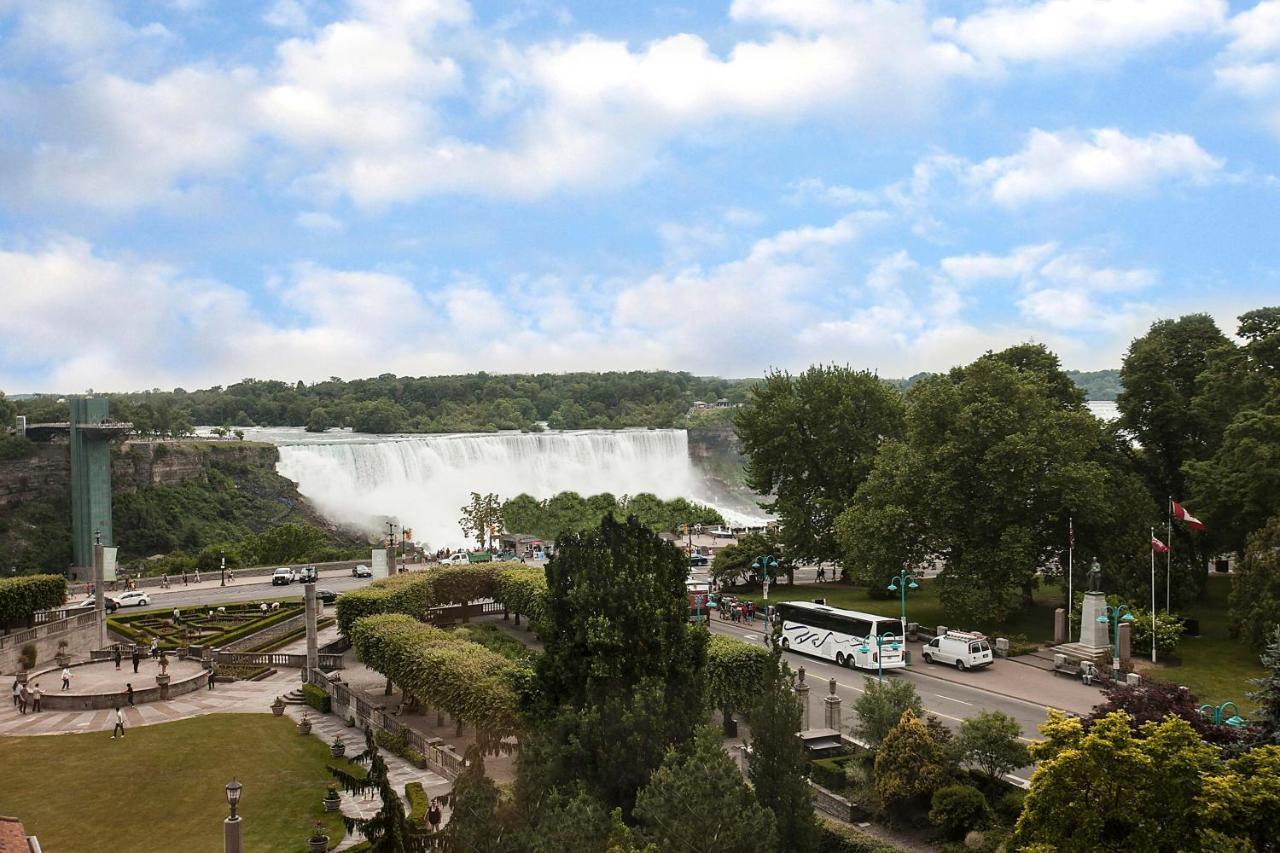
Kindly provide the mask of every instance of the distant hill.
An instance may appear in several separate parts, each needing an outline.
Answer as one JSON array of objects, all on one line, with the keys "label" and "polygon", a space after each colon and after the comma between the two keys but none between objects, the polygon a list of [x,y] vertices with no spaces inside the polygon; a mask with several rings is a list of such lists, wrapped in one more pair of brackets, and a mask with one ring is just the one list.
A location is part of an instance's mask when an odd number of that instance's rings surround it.
[{"label": "distant hill", "polygon": [[[1118,393],[1122,390],[1119,368],[1095,371],[1084,371],[1066,370],[1065,373],[1080,387],[1084,390],[1087,401],[1115,401]],[[918,373],[906,379],[890,379],[886,380],[901,391],[905,391],[922,379],[933,374],[927,373]]]}]

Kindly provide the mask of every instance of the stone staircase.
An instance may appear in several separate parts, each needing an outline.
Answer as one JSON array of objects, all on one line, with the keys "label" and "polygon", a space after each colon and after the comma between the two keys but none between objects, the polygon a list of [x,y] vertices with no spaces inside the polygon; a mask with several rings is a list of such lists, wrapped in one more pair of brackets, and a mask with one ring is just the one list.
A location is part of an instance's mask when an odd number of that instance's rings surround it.
[{"label": "stone staircase", "polygon": [[286,706],[291,705],[299,706],[304,705],[308,705],[301,688],[296,688],[282,697]]}]

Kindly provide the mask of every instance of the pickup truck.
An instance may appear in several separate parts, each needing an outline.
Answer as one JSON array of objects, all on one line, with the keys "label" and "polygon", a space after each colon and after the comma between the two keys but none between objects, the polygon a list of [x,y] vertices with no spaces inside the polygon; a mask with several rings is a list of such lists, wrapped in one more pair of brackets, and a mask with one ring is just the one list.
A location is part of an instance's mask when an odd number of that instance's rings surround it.
[{"label": "pickup truck", "polygon": [[272,576],[272,585],[282,585],[286,586],[298,579],[293,569],[284,567],[275,570]]}]

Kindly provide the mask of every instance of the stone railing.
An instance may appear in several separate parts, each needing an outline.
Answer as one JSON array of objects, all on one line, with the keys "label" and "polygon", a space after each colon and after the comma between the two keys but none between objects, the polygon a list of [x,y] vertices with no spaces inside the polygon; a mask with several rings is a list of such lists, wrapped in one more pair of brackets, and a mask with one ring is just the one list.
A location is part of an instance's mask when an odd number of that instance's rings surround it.
[{"label": "stone railing", "polygon": [[490,600],[463,605],[453,604],[434,607],[429,610],[425,621],[436,626],[451,625],[458,622],[464,622],[475,617],[487,615],[506,615],[508,611],[501,603]]},{"label": "stone railing", "polygon": [[[307,657],[305,653],[300,654],[276,652],[249,652],[217,651],[213,658],[216,663],[228,665],[285,667],[303,669],[307,666]],[[339,654],[319,654],[318,663],[321,670],[329,671],[343,668],[343,656]]]},{"label": "stone railing", "polygon": [[330,681],[323,671],[311,670],[309,682],[325,691],[331,698],[333,712],[344,718],[354,717],[358,726],[369,725],[394,737],[402,737],[407,746],[423,756],[429,769],[447,779],[454,779],[466,768],[465,759],[450,745],[439,738],[425,736],[385,712],[384,706],[374,701],[364,692],[352,689],[346,684]]},{"label": "stone railing", "polygon": [[54,621],[50,621],[38,624],[33,628],[8,634],[0,637],[0,651],[41,639],[66,633],[80,628],[93,626],[97,624],[97,615],[94,610]]}]

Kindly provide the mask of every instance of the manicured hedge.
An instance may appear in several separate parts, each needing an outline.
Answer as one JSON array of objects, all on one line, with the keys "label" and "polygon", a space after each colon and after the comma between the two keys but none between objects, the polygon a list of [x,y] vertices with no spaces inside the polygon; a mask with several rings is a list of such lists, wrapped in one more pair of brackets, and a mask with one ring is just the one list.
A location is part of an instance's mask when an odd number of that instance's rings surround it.
[{"label": "manicured hedge", "polygon": [[35,612],[62,606],[66,600],[66,579],[60,575],[27,575],[0,580],[0,625],[18,626],[27,624]]},{"label": "manicured hedge", "polygon": [[499,573],[495,583],[493,598],[514,613],[526,615],[536,632],[544,621],[546,612],[547,592],[545,569],[538,567],[531,567],[520,564],[505,564],[509,565]]},{"label": "manicured hedge", "polygon": [[349,637],[354,623],[362,617],[388,613],[401,613],[423,620],[432,607],[450,604],[461,604],[482,599],[492,598],[506,604],[498,594],[501,576],[510,572],[523,570],[541,573],[539,569],[529,570],[520,563],[507,562],[458,566],[444,566],[380,579],[361,589],[344,593],[337,601],[337,615],[340,633]]},{"label": "manicured hedge", "polygon": [[742,711],[752,707],[761,682],[767,675],[769,666],[774,665],[772,655],[765,647],[744,642],[727,636],[717,634],[712,635],[708,644],[705,676],[706,694],[708,705],[726,712]]},{"label": "manicured hedge", "polygon": [[315,685],[307,683],[302,686],[302,692],[305,702],[310,706],[319,712],[327,714],[331,712],[331,697],[321,688]]},{"label": "manicured hedge", "polygon": [[521,729],[520,695],[531,676],[529,668],[445,631],[421,623],[406,615],[385,614],[366,617],[355,622],[350,635],[353,645],[362,661],[429,706],[438,708],[476,727],[483,742],[492,743]]},{"label": "manicured hedge", "polygon": [[871,836],[863,833],[852,827],[821,819],[820,826],[818,848],[819,853],[900,853],[899,848],[886,844]]}]

